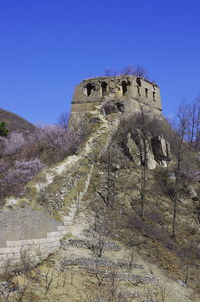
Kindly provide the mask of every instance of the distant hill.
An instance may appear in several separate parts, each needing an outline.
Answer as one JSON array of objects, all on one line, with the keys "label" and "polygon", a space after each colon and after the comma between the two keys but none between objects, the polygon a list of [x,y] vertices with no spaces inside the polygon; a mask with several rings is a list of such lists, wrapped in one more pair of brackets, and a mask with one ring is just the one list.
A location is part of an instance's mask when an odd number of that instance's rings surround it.
[{"label": "distant hill", "polygon": [[8,111],[1,108],[0,109],[0,121],[4,121],[7,123],[7,127],[11,132],[14,131],[25,133],[33,132],[36,128],[37,127],[23,118],[13,113]]}]

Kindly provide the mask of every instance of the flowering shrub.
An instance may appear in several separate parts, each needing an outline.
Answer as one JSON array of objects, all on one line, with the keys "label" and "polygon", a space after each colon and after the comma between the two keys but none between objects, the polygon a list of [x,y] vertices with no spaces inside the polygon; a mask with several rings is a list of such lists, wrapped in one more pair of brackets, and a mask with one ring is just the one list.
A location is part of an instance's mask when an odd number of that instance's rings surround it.
[{"label": "flowering shrub", "polygon": [[[16,161],[14,167],[8,169],[7,173],[5,173],[4,172],[4,176],[0,178],[0,186],[1,196],[3,197],[6,193],[6,192],[10,194],[8,195],[18,194],[22,188],[27,182],[31,180],[33,176],[39,172],[44,166],[40,159],[36,158],[31,160],[25,161],[27,160]],[[0,166],[0,172],[4,171],[5,172],[5,166],[1,165]]]},{"label": "flowering shrub", "polygon": [[21,182],[26,182],[30,181],[32,177],[36,174],[45,166],[41,161],[40,159],[36,158],[31,160],[25,161],[26,160],[16,161],[14,170],[12,170],[13,172],[13,174],[15,174],[19,176],[21,180]]},{"label": "flowering shrub", "polygon": [[29,134],[24,137],[21,133],[11,133],[4,141],[2,152],[2,160],[0,160],[0,200],[2,201],[7,196],[18,195],[26,183],[30,181],[34,175],[38,173],[45,165],[51,165],[51,164],[62,160],[67,156],[76,152],[81,137],[74,132],[58,126],[47,126],[39,129],[34,133]]},{"label": "flowering shrub", "polygon": [[23,135],[22,133],[13,132],[8,135],[9,136],[1,139],[2,140],[0,151],[0,155],[2,159],[0,159],[0,202],[7,196],[18,195],[25,184],[31,180],[33,176],[39,172],[45,165],[49,166],[64,159],[67,156],[75,153],[79,145],[85,138],[85,127],[79,127],[79,131],[77,131],[56,125],[50,125],[52,126],[38,127],[35,132]]},{"label": "flowering shrub", "polygon": [[78,138],[76,134],[69,130],[65,130],[65,129],[55,125],[51,125],[40,129],[37,134],[38,141],[45,144],[49,147],[53,149],[56,149],[62,152],[66,152],[71,146],[76,147],[76,143],[78,142]]},{"label": "flowering shrub", "polygon": [[25,140],[22,134],[23,133],[20,133],[14,132],[10,134],[7,140],[5,140],[4,150],[4,154],[7,155],[11,155],[15,153],[21,149],[25,144]]}]

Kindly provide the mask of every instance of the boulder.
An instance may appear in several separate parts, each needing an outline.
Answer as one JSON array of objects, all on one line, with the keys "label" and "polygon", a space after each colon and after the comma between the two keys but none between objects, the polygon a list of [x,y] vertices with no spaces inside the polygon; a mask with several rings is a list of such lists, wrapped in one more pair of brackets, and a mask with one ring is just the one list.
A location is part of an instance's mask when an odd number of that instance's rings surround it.
[{"label": "boulder", "polygon": [[188,192],[191,199],[195,201],[197,201],[199,199],[198,196],[198,195],[195,190],[193,186],[191,185],[189,185],[187,189]]},{"label": "boulder", "polygon": [[140,152],[140,151],[134,140],[132,139],[131,134],[132,133],[128,133],[127,138],[127,142],[126,147],[127,145],[128,152],[132,159],[135,164],[139,165],[141,164],[140,155],[141,157]]},{"label": "boulder", "polygon": [[189,203],[188,202],[188,200],[184,198],[181,197],[178,199],[180,203],[185,204]]},{"label": "boulder", "polygon": [[[128,152],[135,164],[140,165],[144,165],[145,163],[145,156],[146,158],[146,164],[149,169],[154,169],[156,166],[156,161],[155,161],[151,145],[151,140],[149,136],[144,137],[139,129],[137,129],[133,136],[131,133],[128,133],[126,146],[128,150]],[[145,154],[146,151],[146,156]]]},{"label": "boulder", "polygon": [[162,135],[151,138],[151,142],[152,148],[155,160],[159,163],[158,164],[166,167],[168,162],[171,160],[170,145],[165,139]]},{"label": "boulder", "polygon": [[146,164],[149,170],[150,169],[155,169],[157,165],[160,165],[166,167],[169,161],[171,160],[170,145],[165,139],[162,135],[158,136],[152,138],[151,134],[147,134],[144,136],[141,131],[140,129],[136,129],[133,133],[128,133],[126,141],[126,150],[128,154],[129,157],[133,160],[135,164],[140,165],[144,165],[145,163],[145,156],[146,158]]},{"label": "boulder", "polygon": [[151,134],[144,136],[138,128],[135,133],[136,135],[136,143],[138,146],[139,151],[140,149],[140,156],[141,164],[144,165],[145,163],[145,157],[147,162],[147,164],[146,162],[148,168],[151,169],[155,169],[156,167],[156,161],[155,161],[153,152],[151,144]]}]

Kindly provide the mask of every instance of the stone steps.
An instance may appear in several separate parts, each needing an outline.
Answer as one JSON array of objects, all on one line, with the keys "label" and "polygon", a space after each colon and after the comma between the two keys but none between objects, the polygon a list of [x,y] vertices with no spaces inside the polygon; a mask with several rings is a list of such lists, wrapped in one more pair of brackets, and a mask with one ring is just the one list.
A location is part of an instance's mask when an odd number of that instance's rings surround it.
[{"label": "stone steps", "polygon": [[[71,230],[70,227],[72,226],[73,222],[82,200],[88,189],[93,171],[94,166],[93,164],[85,177],[85,182],[84,186],[83,191],[77,193],[77,197],[75,201],[71,204],[70,209],[68,215],[60,214],[62,215],[63,225],[54,225],[55,229],[48,231],[48,228],[45,236],[41,238],[35,238],[15,240],[6,240],[6,247],[0,247],[0,270],[2,273],[6,266],[9,262],[10,269],[14,269],[16,265],[20,263],[22,257],[29,255],[35,259],[37,258],[39,262],[50,254],[56,251],[60,246],[60,240]],[[101,116],[102,122],[103,120],[103,125],[97,130],[86,144],[80,155],[80,156],[71,157],[65,160],[64,165],[60,164],[55,170],[56,174],[64,173],[62,171],[66,171],[68,166],[72,169],[74,164],[76,164],[86,158],[92,153],[98,143],[99,138],[103,135],[107,135],[106,143],[99,153],[98,158],[107,149],[109,145],[113,135],[116,131],[118,127],[119,123],[119,118],[115,120],[112,124],[109,124],[106,118]],[[49,184],[54,180],[53,170],[50,169],[47,173],[48,183]],[[42,184],[41,183],[37,190],[41,190]],[[28,215],[27,217],[27,226],[28,224]],[[45,181],[45,186],[47,183]]]}]

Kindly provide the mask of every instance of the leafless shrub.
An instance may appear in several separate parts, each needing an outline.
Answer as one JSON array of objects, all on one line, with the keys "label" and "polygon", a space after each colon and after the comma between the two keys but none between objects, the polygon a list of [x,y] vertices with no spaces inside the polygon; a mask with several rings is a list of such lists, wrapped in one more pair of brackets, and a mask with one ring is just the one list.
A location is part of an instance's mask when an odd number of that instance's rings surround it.
[{"label": "leafless shrub", "polygon": [[9,302],[10,298],[10,293],[9,289],[4,290],[6,289],[1,290],[0,288],[0,292],[1,302]]},{"label": "leafless shrub", "polygon": [[86,295],[86,297],[85,302],[126,302],[127,300],[125,296],[122,292],[120,286],[120,279],[118,278],[118,274],[117,270],[112,270],[114,271],[109,272],[107,278],[104,279],[105,282],[102,281],[100,286],[98,286],[98,289],[93,289],[89,291]]},{"label": "leafless shrub", "polygon": [[146,302],[150,301],[155,302],[168,302],[169,291],[165,284],[163,283],[159,283],[159,284],[149,287],[151,286],[146,287],[144,297],[146,299],[142,301]]},{"label": "leafless shrub", "polygon": [[19,289],[16,292],[14,296],[14,301],[17,302],[23,302],[25,300],[27,292],[28,292],[30,284],[30,280],[26,280],[24,277],[24,284],[19,286],[18,284]]},{"label": "leafless shrub", "polygon": [[123,75],[133,75],[141,77],[143,77],[147,78],[148,76],[148,74],[144,67],[143,67],[139,65],[131,65],[127,66],[122,70],[120,74]]},{"label": "leafless shrub", "polygon": [[75,272],[73,268],[71,268],[73,267],[69,268],[70,280],[70,285],[73,285],[74,278]]},{"label": "leafless shrub", "polygon": [[25,274],[33,267],[35,263],[34,264],[33,255],[32,257],[30,247],[22,247],[20,251],[20,261],[21,269]]},{"label": "leafless shrub", "polygon": [[64,268],[63,277],[63,281],[62,286],[65,287],[67,278],[67,270],[68,269]]},{"label": "leafless shrub", "polygon": [[99,260],[97,257],[95,260],[95,268],[93,274],[93,278],[94,276],[97,282],[97,284],[99,288],[103,286],[104,285],[104,281],[107,277],[102,270],[101,266],[99,264]]},{"label": "leafless shrub", "polygon": [[126,259],[127,262],[129,271],[131,271],[133,267],[135,257],[135,253],[133,249],[131,249],[131,251],[130,249],[126,258],[127,260]]},{"label": "leafless shrub", "polygon": [[102,292],[104,291],[98,292],[100,291],[96,292],[94,289],[92,293],[90,290],[90,293],[87,293],[84,302],[108,302],[107,296],[106,293]]},{"label": "leafless shrub", "polygon": [[157,301],[162,302],[166,302],[168,301],[169,291],[165,284],[163,283],[161,283],[157,285],[157,291],[159,296],[159,300]]},{"label": "leafless shrub", "polygon": [[69,119],[70,115],[67,113],[62,113],[58,119],[58,123],[60,127],[61,126],[63,129],[68,130],[69,126]]},{"label": "leafless shrub", "polygon": [[61,273],[62,273],[59,268],[57,271],[57,277],[56,286],[54,287],[58,288],[60,283]]},{"label": "leafless shrub", "polygon": [[95,212],[91,211],[86,219],[87,224],[87,228],[83,231],[91,240],[87,242],[87,246],[88,248],[93,254],[97,259],[102,257],[104,253],[106,244],[108,242],[110,233],[110,223],[107,216],[106,217],[106,212],[102,213],[101,210],[99,212],[97,206],[96,210],[94,206],[94,211]]},{"label": "leafless shrub", "polygon": [[109,272],[108,277],[108,281],[106,283],[107,290],[110,301],[114,301],[119,298],[121,293],[120,290],[120,285],[121,281],[119,277],[119,270],[118,268],[114,268]]},{"label": "leafless shrub", "polygon": [[124,67],[122,71],[118,71],[114,69],[107,69],[104,71],[104,75],[107,76],[112,76],[129,75],[134,75],[136,76],[148,78],[148,73],[143,66],[139,65],[129,65],[125,67]]},{"label": "leafless shrub", "polygon": [[46,296],[48,292],[49,292],[53,285],[53,283],[55,279],[55,278],[54,274],[52,270],[48,269],[47,271],[43,273],[44,279],[44,295]]},{"label": "leafless shrub", "polygon": [[2,258],[3,266],[2,265],[3,279],[5,280],[9,280],[12,276],[11,269],[13,264],[14,258],[14,254],[10,255],[6,255]]}]

